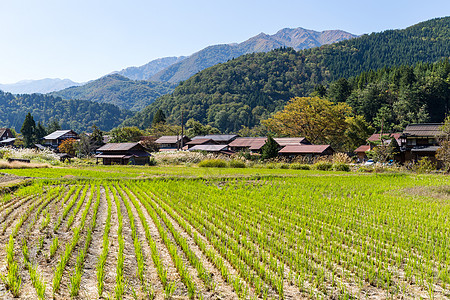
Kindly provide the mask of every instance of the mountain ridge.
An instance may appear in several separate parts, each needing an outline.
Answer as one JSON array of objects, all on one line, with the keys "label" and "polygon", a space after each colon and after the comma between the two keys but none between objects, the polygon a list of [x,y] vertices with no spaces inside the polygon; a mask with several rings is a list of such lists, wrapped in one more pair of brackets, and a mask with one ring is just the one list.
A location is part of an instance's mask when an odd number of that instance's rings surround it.
[{"label": "mountain ridge", "polygon": [[267,52],[280,47],[291,47],[298,50],[314,47],[356,37],[356,35],[340,30],[326,30],[320,32],[299,27],[297,28],[283,28],[273,35],[261,33],[246,40],[240,43],[211,45],[193,54],[179,62],[173,64],[148,79],[154,81],[166,81],[176,83],[187,79],[202,70],[217,64],[222,63],[239,56],[246,54],[257,52]]},{"label": "mountain ridge", "polygon": [[43,78],[45,79],[33,80],[22,80],[18,82],[10,84],[0,84],[0,90],[11,93],[16,94],[26,94],[39,93],[44,94],[52,92],[61,90],[73,86],[79,86],[83,84],[81,83],[75,82],[69,79],[49,78]]}]

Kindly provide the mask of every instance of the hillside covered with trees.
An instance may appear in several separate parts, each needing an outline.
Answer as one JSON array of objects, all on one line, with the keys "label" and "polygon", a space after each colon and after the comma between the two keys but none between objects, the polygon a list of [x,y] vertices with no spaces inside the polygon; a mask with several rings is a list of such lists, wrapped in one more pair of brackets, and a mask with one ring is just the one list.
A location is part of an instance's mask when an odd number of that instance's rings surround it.
[{"label": "hillside covered with trees", "polygon": [[312,49],[297,51],[290,48],[281,48],[265,53],[247,54],[225,63],[216,65],[193,76],[179,85],[172,94],[160,97],[155,102],[124,122],[124,125],[148,128],[155,112],[160,108],[166,114],[168,122],[180,122],[182,110],[186,121],[191,118],[218,128],[224,132],[235,132],[243,126],[253,127],[276,111],[280,110],[288,100],[294,97],[308,96],[321,87],[327,87],[334,81],[344,77],[356,76],[362,72],[403,65],[410,66],[424,62],[435,62],[450,56],[450,16],[423,22],[402,30],[392,30],[376,33],[345,41]]},{"label": "hillside covered with trees", "polygon": [[95,124],[101,129],[107,131],[119,125],[127,117],[131,116],[131,112],[121,109],[114,105],[110,104],[79,100],[64,100],[59,97],[55,97],[41,94],[31,94],[15,95],[0,91],[0,127],[10,127],[19,132],[26,116],[29,112],[34,116],[34,120],[43,124],[56,119],[63,129],[72,129],[79,132],[87,130]]},{"label": "hillside covered with trees", "polygon": [[113,104],[123,109],[127,109],[137,111],[152,103],[157,98],[161,96],[172,92],[176,86],[176,84],[164,82],[153,82],[141,80],[132,80],[118,74],[113,74],[98,79],[81,86],[72,87],[59,91],[51,93],[51,95],[62,97],[64,99],[70,99],[87,100],[100,103],[106,103]]}]

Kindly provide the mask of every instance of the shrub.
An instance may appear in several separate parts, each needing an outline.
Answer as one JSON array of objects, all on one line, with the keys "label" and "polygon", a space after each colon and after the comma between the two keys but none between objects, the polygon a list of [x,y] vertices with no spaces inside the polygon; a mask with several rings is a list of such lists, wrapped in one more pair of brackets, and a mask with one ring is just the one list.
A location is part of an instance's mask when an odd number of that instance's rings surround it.
[{"label": "shrub", "polygon": [[335,171],[342,171],[349,172],[350,170],[350,166],[348,164],[339,162],[335,162],[337,163],[333,163],[332,168]]},{"label": "shrub", "polygon": [[200,167],[210,167],[223,168],[227,167],[227,164],[224,160],[220,159],[208,159],[202,161],[197,165]]},{"label": "shrub", "polygon": [[234,168],[245,168],[246,166],[245,162],[238,160],[231,160],[229,163],[229,167]]},{"label": "shrub", "polygon": [[295,163],[291,164],[290,167],[291,169],[302,170],[310,170],[311,168],[311,166],[307,164]]},{"label": "shrub", "polygon": [[280,169],[289,169],[290,165],[286,163],[279,163],[278,166]]},{"label": "shrub", "polygon": [[156,166],[157,164],[157,162],[155,158],[154,157],[150,157],[148,164],[150,166]]},{"label": "shrub", "polygon": [[323,161],[318,161],[313,165],[313,169],[317,170],[326,171],[331,170],[333,165],[331,162]]},{"label": "shrub", "polygon": [[431,160],[426,157],[422,157],[417,163],[413,165],[413,170],[418,173],[420,174],[425,173],[429,173],[436,169],[436,165],[431,162]]}]

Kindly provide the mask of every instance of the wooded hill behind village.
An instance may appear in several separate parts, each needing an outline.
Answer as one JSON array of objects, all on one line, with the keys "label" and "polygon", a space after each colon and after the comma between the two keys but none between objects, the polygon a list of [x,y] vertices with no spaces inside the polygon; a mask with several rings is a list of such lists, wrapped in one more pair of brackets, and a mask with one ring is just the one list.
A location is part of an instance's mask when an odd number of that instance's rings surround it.
[{"label": "wooded hill behind village", "polygon": [[[450,17],[429,20],[401,30],[392,30],[366,35],[332,44],[298,51],[285,47],[266,52],[246,54],[208,68],[177,84],[160,82],[136,81],[117,75],[108,76],[80,87],[76,87],[49,95],[16,95],[0,92],[0,126],[13,128],[19,131],[28,111],[32,114],[36,122],[47,123],[52,119],[57,119],[63,129],[72,129],[78,131],[89,131],[94,124],[105,132],[120,126],[133,126],[158,134],[157,130],[151,129],[154,116],[160,110],[164,115],[167,126],[185,124],[189,120],[198,122],[221,133],[243,133],[250,136],[266,135],[270,130],[265,123],[276,111],[281,111],[288,101],[294,97],[317,96],[335,103],[344,103],[352,109],[348,117],[360,116],[371,131],[379,131],[383,125],[385,132],[402,131],[409,123],[432,122],[443,122],[449,108],[450,66]],[[160,134],[168,133],[166,128]],[[147,107],[142,104],[152,102]],[[128,100],[136,104],[127,104]]]}]

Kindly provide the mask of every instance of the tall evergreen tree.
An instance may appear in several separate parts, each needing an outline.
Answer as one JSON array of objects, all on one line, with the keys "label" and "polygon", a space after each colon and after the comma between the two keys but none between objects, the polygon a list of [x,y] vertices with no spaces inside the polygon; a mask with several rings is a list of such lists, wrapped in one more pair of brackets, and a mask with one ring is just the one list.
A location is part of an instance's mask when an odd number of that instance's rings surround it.
[{"label": "tall evergreen tree", "polygon": [[22,126],[21,131],[22,134],[24,139],[25,147],[30,147],[33,145],[35,138],[36,125],[33,117],[30,112],[26,115],[24,122]]},{"label": "tall evergreen tree", "polygon": [[152,127],[153,126],[156,124],[163,123],[163,125],[166,121],[166,117],[164,113],[161,109],[158,109],[154,115],[152,123]]},{"label": "tall evergreen tree", "polygon": [[262,153],[261,158],[264,159],[268,159],[273,158],[278,156],[278,148],[279,146],[277,142],[269,135],[266,142],[262,148]]},{"label": "tall evergreen tree", "polygon": [[39,121],[36,127],[35,132],[36,141],[39,143],[43,137],[47,135],[47,132],[45,128],[41,122]]}]

